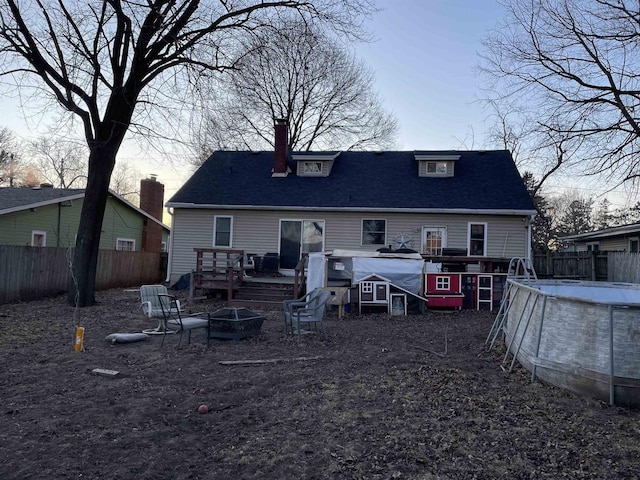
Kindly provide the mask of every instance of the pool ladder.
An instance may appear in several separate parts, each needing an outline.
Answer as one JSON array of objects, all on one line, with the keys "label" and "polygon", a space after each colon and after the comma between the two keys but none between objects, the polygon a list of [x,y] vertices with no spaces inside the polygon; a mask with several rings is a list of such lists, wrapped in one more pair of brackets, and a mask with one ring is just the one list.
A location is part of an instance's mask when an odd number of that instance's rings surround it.
[{"label": "pool ladder", "polygon": [[[526,257],[513,257],[510,261],[508,269],[507,284],[502,297],[499,310],[485,342],[485,344],[489,344],[488,350],[492,349],[499,334],[503,327],[511,306],[510,297],[511,284],[508,280],[537,280],[537,275],[530,259]],[[507,349],[507,356],[510,350]]]}]

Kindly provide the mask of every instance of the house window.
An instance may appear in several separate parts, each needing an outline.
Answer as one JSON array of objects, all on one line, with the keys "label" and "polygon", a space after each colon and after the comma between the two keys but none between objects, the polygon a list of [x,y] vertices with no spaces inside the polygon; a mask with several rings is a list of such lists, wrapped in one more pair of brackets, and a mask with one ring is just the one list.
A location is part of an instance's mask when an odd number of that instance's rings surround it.
[{"label": "house window", "polygon": [[167,242],[163,241],[161,243],[161,252],[166,253],[167,251]]},{"label": "house window", "polygon": [[449,291],[450,289],[450,277],[446,276],[441,277],[439,276],[437,277],[436,278],[436,290],[444,290]]},{"label": "house window", "polygon": [[33,232],[32,230],[31,242],[31,246],[38,247],[45,247],[46,245],[46,232],[44,231],[34,230]]},{"label": "house window", "polygon": [[214,231],[213,235],[214,239],[213,246],[216,247],[232,247],[232,217],[228,216],[214,216]]},{"label": "house window", "polygon": [[443,254],[443,250],[446,246],[446,228],[442,227],[432,227],[424,226],[422,230],[422,253],[429,256],[440,256]]},{"label": "house window", "polygon": [[637,238],[632,238],[634,239],[629,239],[629,252],[632,253],[638,253],[640,252],[639,245],[640,240]]},{"label": "house window", "polygon": [[135,251],[135,239],[117,238],[116,245],[116,250],[121,251]]},{"label": "house window", "polygon": [[427,162],[427,174],[432,175],[447,175],[447,162],[441,161],[436,162]]},{"label": "house window", "polygon": [[303,173],[306,174],[321,174],[322,172],[322,162],[310,161],[307,161],[303,162]]},{"label": "house window", "polygon": [[599,251],[599,242],[592,242],[586,244],[587,251]]},{"label": "house window", "polygon": [[468,256],[486,256],[486,247],[487,223],[469,223],[468,232]]},{"label": "house window", "polygon": [[362,245],[385,245],[386,231],[386,220],[376,220],[364,219],[362,222]]}]

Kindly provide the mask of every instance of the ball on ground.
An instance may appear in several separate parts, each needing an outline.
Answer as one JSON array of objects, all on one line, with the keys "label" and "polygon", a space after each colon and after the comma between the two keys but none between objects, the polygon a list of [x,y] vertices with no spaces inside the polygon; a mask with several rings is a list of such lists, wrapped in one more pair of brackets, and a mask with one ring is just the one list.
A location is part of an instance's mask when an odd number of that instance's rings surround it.
[{"label": "ball on ground", "polygon": [[198,412],[201,414],[207,414],[209,410],[207,405],[206,405],[203,404],[198,407]]}]

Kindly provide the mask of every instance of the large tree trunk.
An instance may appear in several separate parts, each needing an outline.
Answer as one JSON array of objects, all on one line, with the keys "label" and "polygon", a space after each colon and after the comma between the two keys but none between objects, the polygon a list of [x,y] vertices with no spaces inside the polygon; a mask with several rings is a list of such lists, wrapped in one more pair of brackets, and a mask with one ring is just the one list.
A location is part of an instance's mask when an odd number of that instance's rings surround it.
[{"label": "large tree trunk", "polygon": [[96,274],[100,239],[111,174],[114,167],[117,149],[112,146],[107,145],[104,147],[92,149],[89,158],[89,173],[76,241],[76,246],[71,267],[71,275],[68,293],[68,301],[70,305],[82,307],[95,305]]}]

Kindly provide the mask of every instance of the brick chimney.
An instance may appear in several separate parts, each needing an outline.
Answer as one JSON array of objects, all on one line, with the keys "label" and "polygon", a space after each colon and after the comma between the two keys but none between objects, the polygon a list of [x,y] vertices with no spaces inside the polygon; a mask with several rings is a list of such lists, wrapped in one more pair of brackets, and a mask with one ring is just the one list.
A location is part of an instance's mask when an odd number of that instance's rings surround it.
[{"label": "brick chimney", "polygon": [[288,127],[286,119],[274,119],[275,138],[274,159],[274,166],[272,174],[272,177],[286,177],[289,172],[287,163],[288,155]]},{"label": "brick chimney", "polygon": [[[162,221],[164,197],[164,185],[157,181],[156,175],[150,175],[150,178],[141,180],[140,189],[140,208],[158,220]],[[149,219],[145,219],[144,224],[142,238],[142,250],[150,252],[161,252],[162,234],[163,228],[159,225]]]}]

